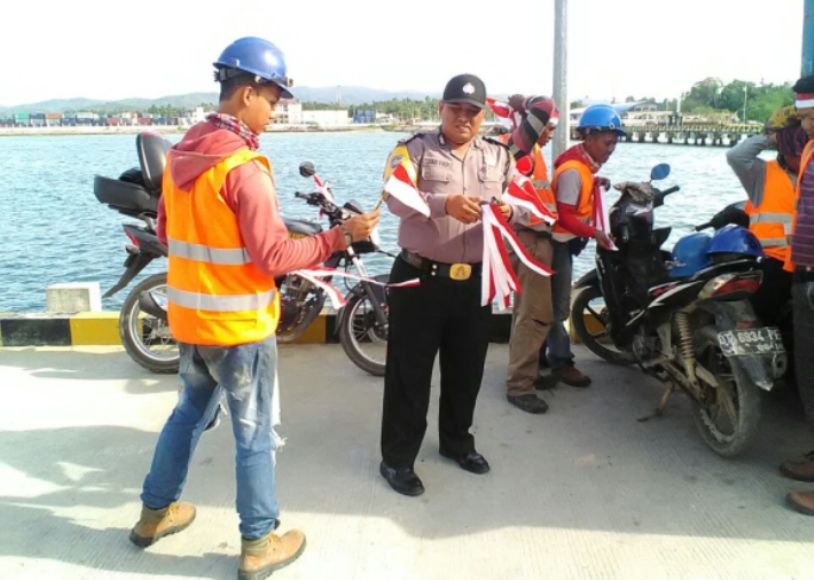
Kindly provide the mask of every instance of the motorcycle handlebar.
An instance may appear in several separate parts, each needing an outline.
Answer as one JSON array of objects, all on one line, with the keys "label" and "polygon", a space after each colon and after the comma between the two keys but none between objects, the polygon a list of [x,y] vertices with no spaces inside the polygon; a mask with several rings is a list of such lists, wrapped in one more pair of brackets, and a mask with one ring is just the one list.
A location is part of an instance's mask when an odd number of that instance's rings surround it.
[{"label": "motorcycle handlebar", "polygon": [[680,186],[675,186],[663,191],[662,194],[664,196],[674,193],[680,190]]}]

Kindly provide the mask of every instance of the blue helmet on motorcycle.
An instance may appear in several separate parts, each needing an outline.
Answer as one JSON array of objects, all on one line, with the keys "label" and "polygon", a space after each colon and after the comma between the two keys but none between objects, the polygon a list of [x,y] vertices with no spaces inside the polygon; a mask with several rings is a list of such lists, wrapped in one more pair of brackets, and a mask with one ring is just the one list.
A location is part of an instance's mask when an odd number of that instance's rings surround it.
[{"label": "blue helmet on motorcycle", "polygon": [[221,82],[233,77],[247,73],[256,77],[256,82],[271,82],[280,88],[282,98],[294,98],[288,89],[294,83],[287,75],[287,70],[284,56],[281,50],[274,44],[264,39],[256,37],[243,37],[233,42],[223,50],[220,56],[212,65],[216,67],[215,80]]},{"label": "blue helmet on motorcycle", "polygon": [[611,105],[605,104],[598,104],[587,107],[580,117],[576,130],[584,137],[591,133],[602,132],[614,132],[620,136],[626,136],[626,132],[622,128],[621,118],[617,112]]},{"label": "blue helmet on motorcycle", "polygon": [[713,260],[717,255],[724,254],[733,254],[758,258],[764,255],[760,242],[754,234],[745,228],[733,224],[729,224],[716,231],[708,248],[707,253]]},{"label": "blue helmet on motorcycle", "polygon": [[708,234],[702,233],[695,233],[681,238],[676,244],[673,250],[672,264],[669,268],[669,275],[673,278],[680,278],[692,276],[699,271],[711,265],[711,260],[708,254],[708,249],[711,243],[711,238]]}]

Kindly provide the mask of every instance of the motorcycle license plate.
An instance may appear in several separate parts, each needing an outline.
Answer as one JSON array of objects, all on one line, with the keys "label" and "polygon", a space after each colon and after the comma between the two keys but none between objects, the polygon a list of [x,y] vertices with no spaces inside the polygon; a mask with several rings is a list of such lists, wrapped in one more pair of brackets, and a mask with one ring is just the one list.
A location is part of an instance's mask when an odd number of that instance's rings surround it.
[{"label": "motorcycle license plate", "polygon": [[779,328],[773,327],[761,327],[750,329],[740,329],[723,331],[718,333],[718,341],[724,356],[743,356],[785,353]]}]

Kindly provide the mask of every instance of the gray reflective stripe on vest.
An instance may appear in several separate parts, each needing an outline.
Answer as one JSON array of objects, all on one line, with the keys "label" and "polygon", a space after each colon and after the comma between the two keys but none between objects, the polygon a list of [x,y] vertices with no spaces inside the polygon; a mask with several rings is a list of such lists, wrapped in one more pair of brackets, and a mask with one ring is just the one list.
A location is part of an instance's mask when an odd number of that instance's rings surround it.
[{"label": "gray reflective stripe on vest", "polygon": [[792,215],[788,213],[780,213],[764,212],[750,215],[750,225],[758,223],[775,223],[784,225],[784,230],[788,233],[790,230],[792,223]]},{"label": "gray reflective stripe on vest", "polygon": [[275,293],[274,289],[264,293],[240,295],[210,295],[181,290],[168,286],[167,291],[168,300],[188,309],[205,310],[223,312],[232,312],[248,310],[257,310],[264,309],[273,301]]},{"label": "gray reflective stripe on vest", "polygon": [[760,240],[762,247],[784,247],[788,246],[788,242],[786,238],[764,238]]},{"label": "gray reflective stripe on vest", "polygon": [[201,262],[222,265],[243,265],[252,262],[245,248],[215,248],[199,244],[192,243],[169,239],[168,244],[169,255]]}]

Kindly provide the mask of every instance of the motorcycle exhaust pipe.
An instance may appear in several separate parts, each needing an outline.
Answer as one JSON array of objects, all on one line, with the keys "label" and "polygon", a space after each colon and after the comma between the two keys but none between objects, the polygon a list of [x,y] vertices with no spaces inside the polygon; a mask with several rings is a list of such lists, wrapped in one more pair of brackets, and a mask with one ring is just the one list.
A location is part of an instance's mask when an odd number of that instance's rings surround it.
[{"label": "motorcycle exhaust pipe", "polygon": [[167,322],[167,313],[166,308],[159,304],[152,292],[147,291],[140,294],[138,300],[140,309],[147,314],[163,321]]}]

